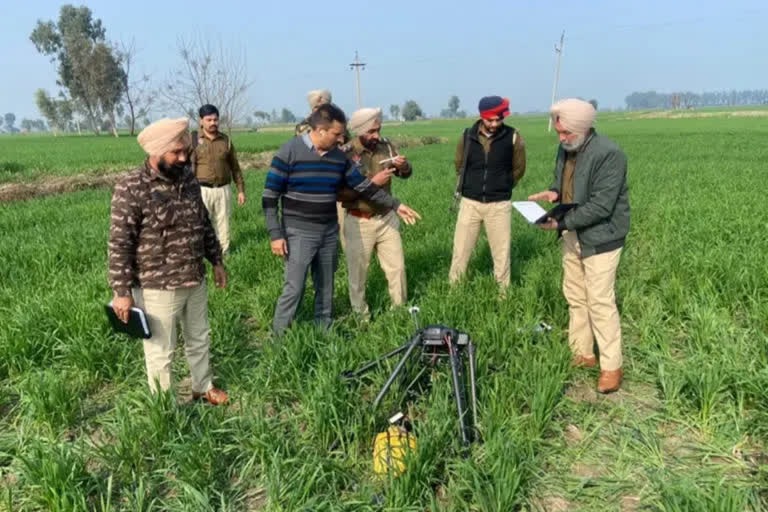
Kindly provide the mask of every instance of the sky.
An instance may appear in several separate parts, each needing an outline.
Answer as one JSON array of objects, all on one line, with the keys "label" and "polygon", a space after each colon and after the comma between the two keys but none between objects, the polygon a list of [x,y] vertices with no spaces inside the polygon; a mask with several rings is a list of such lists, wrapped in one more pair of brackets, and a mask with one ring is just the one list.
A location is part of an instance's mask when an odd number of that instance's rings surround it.
[{"label": "sky", "polygon": [[[137,41],[137,69],[158,82],[178,65],[177,39],[203,35],[245,52],[251,84],[249,92],[250,111],[289,108],[298,116],[307,114],[306,91],[329,87],[336,103],[349,113],[356,108],[355,77],[349,66],[357,50],[367,66],[361,73],[362,106],[382,106],[387,113],[390,105],[415,100],[428,115],[437,115],[453,94],[459,96],[462,109],[475,116],[479,99],[486,95],[509,96],[513,112],[546,110],[550,104],[556,59],[554,47],[564,29],[565,41],[557,98],[574,96],[597,99],[601,108],[624,107],[624,97],[634,91],[655,90],[661,92],[768,88],[768,68],[763,61],[768,53],[767,1],[655,0],[624,2],[595,0],[534,2],[506,1],[361,1],[311,2],[303,0],[265,2],[261,1],[133,0],[129,2],[97,0],[73,3],[87,6],[103,21],[109,40]],[[37,51],[28,38],[38,19],[57,20],[61,2],[28,0],[21,2],[4,2],[0,10],[0,59],[5,79],[0,82],[0,113],[14,112],[18,118],[40,118],[32,96],[39,87],[57,93],[55,66]]]}]

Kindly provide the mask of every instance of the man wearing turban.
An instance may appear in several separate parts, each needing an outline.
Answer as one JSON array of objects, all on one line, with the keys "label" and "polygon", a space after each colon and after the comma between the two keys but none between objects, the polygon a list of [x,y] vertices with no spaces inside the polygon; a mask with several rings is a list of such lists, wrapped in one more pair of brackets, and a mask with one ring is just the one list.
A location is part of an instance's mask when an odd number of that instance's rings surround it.
[{"label": "man wearing turban", "polygon": [[623,151],[611,140],[597,133],[592,126],[595,118],[595,109],[590,103],[577,99],[565,99],[551,106],[551,116],[560,140],[553,180],[549,190],[532,195],[528,199],[576,204],[561,220],[550,219],[542,228],[557,231],[561,234],[563,274],[563,293],[569,305],[569,344],[573,354],[573,365],[579,367],[593,367],[598,363],[593,350],[596,341],[601,369],[596,389],[603,394],[619,390],[623,378],[622,341],[620,320],[615,298],[615,279],[620,257],[630,225],[630,212],[627,179],[627,159]]},{"label": "man wearing turban", "polygon": [[203,399],[215,405],[227,402],[227,393],[213,386],[209,360],[210,338],[204,258],[212,264],[216,285],[222,288],[226,285],[227,275],[222,264],[222,251],[202,200],[199,183],[188,164],[191,142],[187,118],[159,120],[146,127],[138,136],[137,141],[148,156],[144,164],[121,179],[115,186],[112,198],[109,243],[109,280],[113,293],[113,308],[119,319],[127,323],[133,304],[145,311],[152,337],[143,344],[149,387],[154,392],[171,388],[171,367],[177,335],[177,323],[181,324],[185,342],[185,351],[192,378],[192,394],[194,399]]},{"label": "man wearing turban", "polygon": [[[361,198],[351,188],[344,188],[339,194],[345,213],[342,236],[345,243],[345,253],[348,271],[349,292],[352,309],[364,319],[369,318],[369,309],[365,299],[365,287],[372,252],[376,250],[381,267],[386,275],[392,306],[403,305],[407,299],[406,274],[399,219],[391,208],[381,208]],[[391,175],[407,180],[412,174],[411,164],[403,156],[398,154],[397,148],[387,139],[381,136],[382,116],[380,108],[364,108],[353,113],[348,123],[350,131],[356,136],[345,147],[347,157],[358,165],[361,173],[379,187],[391,194]]]},{"label": "man wearing turban", "polygon": [[493,261],[494,275],[500,289],[500,296],[505,296],[510,280],[511,192],[524,175],[526,166],[526,153],[523,138],[516,129],[504,123],[504,118],[509,115],[509,99],[497,96],[488,96],[481,99],[478,106],[480,119],[467,129],[459,140],[455,156],[455,166],[457,174],[457,186],[455,196],[461,198],[455,230],[452,261],[449,273],[450,283],[456,283],[465,273],[481,228],[484,224]]}]

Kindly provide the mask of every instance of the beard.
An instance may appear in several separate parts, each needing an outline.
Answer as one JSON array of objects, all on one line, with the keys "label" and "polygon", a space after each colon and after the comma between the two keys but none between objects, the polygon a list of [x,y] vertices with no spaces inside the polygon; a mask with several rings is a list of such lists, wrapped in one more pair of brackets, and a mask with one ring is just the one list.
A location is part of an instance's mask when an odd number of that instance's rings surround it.
[{"label": "beard", "polygon": [[363,146],[370,150],[375,150],[378,140],[374,139],[360,137],[360,140]]},{"label": "beard", "polygon": [[562,142],[561,145],[565,151],[569,152],[573,152],[578,151],[586,140],[586,136],[582,136],[570,143]]},{"label": "beard", "polygon": [[184,164],[180,165],[179,164],[169,165],[162,159],[159,159],[157,166],[159,171],[167,176],[175,179],[181,176],[184,170],[185,166]]}]

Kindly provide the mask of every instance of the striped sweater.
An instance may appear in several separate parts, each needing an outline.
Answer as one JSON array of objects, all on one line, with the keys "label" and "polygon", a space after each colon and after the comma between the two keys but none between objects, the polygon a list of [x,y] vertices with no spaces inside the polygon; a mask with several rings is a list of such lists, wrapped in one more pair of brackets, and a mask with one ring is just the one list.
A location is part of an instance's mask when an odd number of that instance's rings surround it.
[{"label": "striped sweater", "polygon": [[[336,197],[339,190],[344,186],[354,189],[364,198],[384,209],[398,209],[400,202],[378,187],[362,175],[355,164],[337,147],[321,155],[315,148],[308,134],[295,137],[281,146],[272,161],[266,180],[262,203],[271,240],[285,239],[284,226],[310,230],[317,229],[318,225],[325,225],[337,222]],[[278,213],[278,204],[282,209],[282,223]]]}]

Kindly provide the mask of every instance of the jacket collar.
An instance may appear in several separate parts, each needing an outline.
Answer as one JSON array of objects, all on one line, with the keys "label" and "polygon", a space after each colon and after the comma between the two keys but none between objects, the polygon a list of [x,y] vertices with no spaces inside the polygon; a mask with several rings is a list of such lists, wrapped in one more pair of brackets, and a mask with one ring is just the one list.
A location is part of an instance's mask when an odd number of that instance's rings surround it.
[{"label": "jacket collar", "polygon": [[[490,139],[492,142],[498,140],[507,134],[507,131],[511,129],[508,125],[502,123],[502,124],[496,134],[492,137]],[[478,140],[480,129],[482,122],[481,120],[477,120],[471,128],[469,134],[471,139]]]}]

